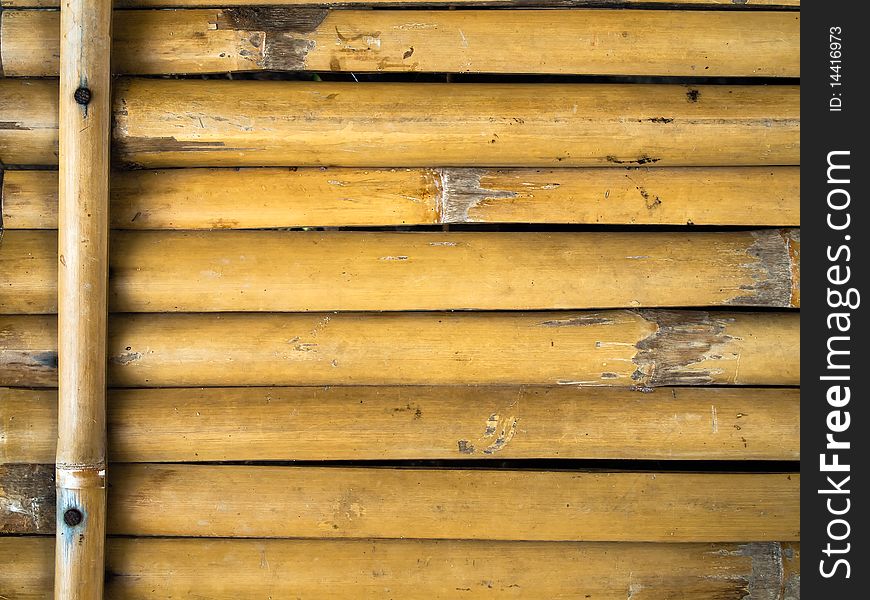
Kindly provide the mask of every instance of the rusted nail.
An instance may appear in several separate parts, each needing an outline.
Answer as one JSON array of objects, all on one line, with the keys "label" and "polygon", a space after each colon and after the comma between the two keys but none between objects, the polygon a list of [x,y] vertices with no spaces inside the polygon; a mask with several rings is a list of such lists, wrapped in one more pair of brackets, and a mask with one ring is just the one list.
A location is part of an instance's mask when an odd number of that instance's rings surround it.
[{"label": "rusted nail", "polygon": [[66,525],[72,527],[79,525],[83,519],[83,515],[81,511],[75,508],[71,508],[66,510],[64,514],[63,519]]},{"label": "rusted nail", "polygon": [[86,87],[79,87],[74,93],[74,100],[79,104],[85,106],[90,103],[91,97],[91,91]]}]

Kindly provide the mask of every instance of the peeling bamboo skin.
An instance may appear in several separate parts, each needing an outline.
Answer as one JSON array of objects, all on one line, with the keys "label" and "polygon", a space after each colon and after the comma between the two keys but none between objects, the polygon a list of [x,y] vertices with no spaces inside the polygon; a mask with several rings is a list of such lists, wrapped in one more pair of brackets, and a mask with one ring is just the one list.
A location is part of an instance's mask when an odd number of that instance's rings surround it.
[{"label": "peeling bamboo skin", "polygon": [[114,146],[119,162],[140,167],[279,166],[413,167],[451,166],[536,167],[559,166],[750,166],[799,164],[799,88],[795,86],[738,86],[499,84],[307,83],[303,82],[155,80],[122,79],[116,84]]},{"label": "peeling bamboo skin", "polygon": [[[643,600],[664,600],[678,597],[690,600],[741,600],[750,586],[758,598],[781,599],[782,589],[796,589],[800,575],[800,545],[791,543],[765,542],[745,544],[670,544],[385,540],[212,540],[108,539],[106,599],[189,598],[198,595],[215,600],[298,596],[307,599],[380,599],[386,594],[399,598],[442,599],[456,598],[457,588],[483,598],[582,598],[587,594],[599,600],[624,600],[629,590]],[[10,600],[42,600],[50,597],[51,573],[44,556],[51,554],[51,541],[41,538],[0,538],[0,561],[10,567],[0,574],[0,586]]]},{"label": "peeling bamboo skin", "polygon": [[[249,229],[316,226],[386,226],[452,223],[573,223],[577,224],[798,226],[800,222],[799,167],[684,168],[572,169],[308,169],[253,168],[235,169],[179,169],[114,172],[111,184],[111,226],[116,229]],[[56,175],[48,171],[6,171],[0,198],[5,229],[54,229],[57,225]]]},{"label": "peeling bamboo skin", "polygon": [[[453,310],[457,309],[512,310],[735,305],[799,308],[799,230],[761,230],[752,232],[686,233],[486,233],[304,232],[115,232],[112,238],[109,291],[110,309],[117,312],[257,312]],[[51,313],[56,310],[56,237],[52,231],[9,231],[0,244],[0,312],[10,314]]]},{"label": "peeling bamboo skin", "polygon": [[[791,389],[660,388],[646,393],[614,388],[525,387],[359,387],[307,388],[171,388],[109,391],[109,454],[117,462],[180,462],[212,461],[547,458],[687,460],[799,460],[799,390]],[[1,463],[49,463],[55,452],[56,394],[50,390],[0,389],[0,420],[6,424],[0,454]]]},{"label": "peeling bamboo skin", "polygon": [[0,161],[4,166],[15,165],[49,165],[58,163],[58,86],[56,81],[0,78],[0,140]]},{"label": "peeling bamboo skin", "polygon": [[[420,469],[199,465],[113,464],[109,491],[108,534],[113,535],[206,537],[483,539],[488,540],[668,542],[795,541],[799,539],[799,473],[723,474],[484,470],[424,470]],[[11,533],[50,533],[37,522],[30,529],[7,531]],[[22,494],[14,485],[4,485],[7,496]],[[28,465],[8,465],[5,469],[11,473]],[[6,519],[7,508],[0,506],[0,519]],[[43,487],[54,488],[49,477]],[[53,529],[53,518],[43,524]]]},{"label": "peeling bamboo skin", "polygon": [[[656,310],[614,311],[501,313],[431,313],[187,314],[117,315],[111,319],[109,343],[109,385],[120,387],[335,385],[489,385],[538,384],[632,386],[709,385],[799,385],[799,313],[742,313]],[[49,315],[0,317],[0,341],[10,340],[0,352],[0,386],[52,387],[54,383],[55,319]]]},{"label": "peeling bamboo skin", "polygon": [[[800,73],[800,12],[785,12],[621,10],[425,11],[337,10],[272,6],[266,7],[114,12],[113,70],[122,74],[201,73],[261,70],[375,72],[465,72],[677,76],[740,76],[799,77]],[[5,11],[2,15],[2,64],[6,76],[57,76],[59,13],[48,11]]]}]

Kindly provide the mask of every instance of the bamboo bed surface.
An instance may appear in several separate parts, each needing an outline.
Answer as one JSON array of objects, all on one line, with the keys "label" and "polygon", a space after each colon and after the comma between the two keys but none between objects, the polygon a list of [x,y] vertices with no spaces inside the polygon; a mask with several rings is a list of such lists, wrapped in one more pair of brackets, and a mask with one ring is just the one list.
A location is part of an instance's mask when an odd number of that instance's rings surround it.
[{"label": "bamboo bed surface", "polygon": [[606,600],[800,600],[800,1],[790,0],[224,0],[0,0],[0,566],[0,599],[543,598]]}]

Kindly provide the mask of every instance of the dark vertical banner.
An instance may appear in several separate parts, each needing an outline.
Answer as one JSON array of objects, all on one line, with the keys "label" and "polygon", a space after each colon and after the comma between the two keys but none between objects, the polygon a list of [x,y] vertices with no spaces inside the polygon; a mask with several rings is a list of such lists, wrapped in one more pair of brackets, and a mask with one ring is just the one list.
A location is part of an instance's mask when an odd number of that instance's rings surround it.
[{"label": "dark vertical banner", "polygon": [[870,294],[867,283],[870,213],[865,208],[868,201],[867,130],[870,101],[866,84],[869,56],[864,2],[804,0],[801,7],[802,251],[802,391],[801,395],[802,469],[801,585],[804,598],[864,598],[870,577],[867,548],[870,538],[866,529],[870,476],[870,416],[867,388],[863,385],[868,358],[868,317]]}]

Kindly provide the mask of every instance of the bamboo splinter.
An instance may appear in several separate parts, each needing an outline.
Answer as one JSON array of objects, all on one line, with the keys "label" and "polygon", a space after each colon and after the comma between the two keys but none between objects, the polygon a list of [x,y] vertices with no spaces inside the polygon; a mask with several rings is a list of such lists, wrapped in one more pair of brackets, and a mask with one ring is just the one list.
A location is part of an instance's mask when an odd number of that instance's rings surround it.
[{"label": "bamboo splinter", "polygon": [[103,598],[106,499],[106,426],[105,403],[106,375],[108,211],[109,134],[110,124],[110,46],[111,0],[67,0],[61,10],[59,125],[59,266],[58,271],[59,315],[59,390],[56,476],[57,496],[57,541],[55,559],[55,596],[56,600]]}]

